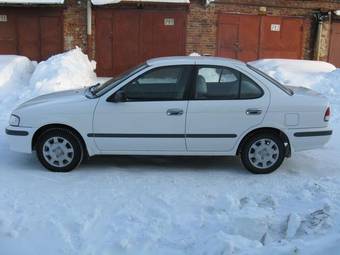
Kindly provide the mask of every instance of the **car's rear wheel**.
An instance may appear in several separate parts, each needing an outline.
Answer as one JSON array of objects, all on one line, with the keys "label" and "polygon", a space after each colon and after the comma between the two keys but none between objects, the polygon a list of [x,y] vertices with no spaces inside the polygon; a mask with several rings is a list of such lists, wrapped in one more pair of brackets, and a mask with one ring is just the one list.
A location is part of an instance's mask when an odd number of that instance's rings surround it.
[{"label": "car's rear wheel", "polygon": [[36,147],[37,155],[39,160],[46,169],[56,172],[68,172],[79,166],[84,156],[84,150],[82,146],[81,142],[78,137],[69,130],[56,128],[48,130],[41,135],[38,139]]},{"label": "car's rear wheel", "polygon": [[257,134],[252,137],[246,141],[242,149],[241,154],[241,159],[244,166],[251,172],[257,174],[267,174],[272,172],[279,168],[283,161],[285,156],[285,148],[284,143],[281,138],[274,134]]}]

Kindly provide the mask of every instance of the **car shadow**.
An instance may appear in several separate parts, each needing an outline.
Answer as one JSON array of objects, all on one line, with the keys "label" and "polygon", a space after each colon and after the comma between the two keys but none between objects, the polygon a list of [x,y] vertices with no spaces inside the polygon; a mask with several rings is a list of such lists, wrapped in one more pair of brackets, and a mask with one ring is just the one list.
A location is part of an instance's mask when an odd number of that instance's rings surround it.
[{"label": "car shadow", "polygon": [[224,171],[233,172],[241,174],[248,174],[247,170],[243,168],[240,161],[237,157],[225,156],[152,156],[129,156],[124,155],[120,156],[95,156],[90,158],[82,163],[80,170],[85,170],[90,171],[94,169],[98,170],[101,169],[115,167],[120,169],[118,170],[135,171],[208,171]]}]

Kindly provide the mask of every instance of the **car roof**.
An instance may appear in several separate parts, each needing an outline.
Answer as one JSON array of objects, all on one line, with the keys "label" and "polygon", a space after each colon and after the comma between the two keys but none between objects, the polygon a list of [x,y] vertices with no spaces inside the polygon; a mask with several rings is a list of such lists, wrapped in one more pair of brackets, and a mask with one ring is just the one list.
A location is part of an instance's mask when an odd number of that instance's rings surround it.
[{"label": "car roof", "polygon": [[241,61],[235,59],[218,57],[204,56],[175,56],[171,57],[165,57],[155,58],[147,60],[147,64],[151,66],[156,66],[175,65],[195,64],[214,65],[245,65],[245,63]]}]

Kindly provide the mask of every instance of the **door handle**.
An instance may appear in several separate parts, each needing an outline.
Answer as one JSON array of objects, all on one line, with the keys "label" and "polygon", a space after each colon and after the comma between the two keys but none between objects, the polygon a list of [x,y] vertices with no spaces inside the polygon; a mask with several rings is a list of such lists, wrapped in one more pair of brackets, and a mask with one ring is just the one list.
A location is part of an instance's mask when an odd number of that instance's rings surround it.
[{"label": "door handle", "polygon": [[181,109],[173,108],[175,109],[168,109],[166,113],[167,113],[168,116],[181,115],[185,112]]},{"label": "door handle", "polygon": [[262,112],[262,110],[258,109],[247,109],[246,111],[246,115],[260,115]]}]

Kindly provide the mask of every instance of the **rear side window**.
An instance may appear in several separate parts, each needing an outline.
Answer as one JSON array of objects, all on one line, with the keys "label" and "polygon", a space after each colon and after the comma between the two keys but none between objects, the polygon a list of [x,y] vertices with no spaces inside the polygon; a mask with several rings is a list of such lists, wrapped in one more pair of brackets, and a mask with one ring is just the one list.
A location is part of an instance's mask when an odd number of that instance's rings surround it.
[{"label": "rear side window", "polygon": [[241,76],[240,99],[253,99],[261,97],[263,93],[262,89],[252,80],[248,77],[243,74]]},{"label": "rear side window", "polygon": [[236,70],[229,68],[222,67],[202,66],[203,67],[198,67],[195,90],[195,99],[202,100],[222,100],[245,99],[253,99],[261,97],[263,93],[262,89],[253,81],[250,78]]}]

